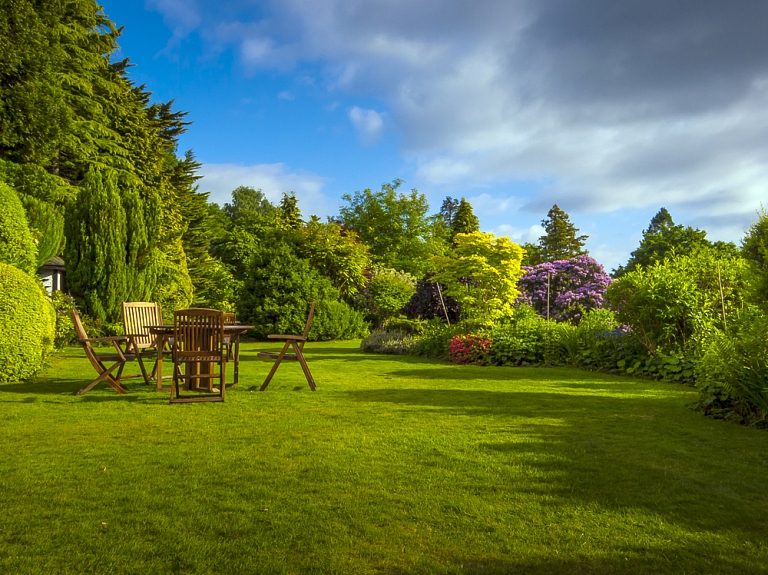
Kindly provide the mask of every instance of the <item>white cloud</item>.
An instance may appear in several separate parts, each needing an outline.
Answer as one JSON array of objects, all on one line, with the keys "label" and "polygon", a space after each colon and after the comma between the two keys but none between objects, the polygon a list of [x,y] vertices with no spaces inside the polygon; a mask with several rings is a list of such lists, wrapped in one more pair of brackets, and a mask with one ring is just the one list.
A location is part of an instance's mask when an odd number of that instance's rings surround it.
[{"label": "white cloud", "polygon": [[505,236],[508,237],[513,241],[521,245],[527,242],[532,243],[536,243],[541,236],[545,234],[544,229],[539,225],[534,225],[527,229],[522,229],[507,224],[503,224],[490,231],[499,237]]},{"label": "white cloud", "polygon": [[295,96],[289,91],[283,91],[277,94],[278,99],[280,99],[284,100],[291,101],[295,100]]},{"label": "white cloud", "polygon": [[[497,182],[546,181],[518,206],[507,207],[541,212],[556,202],[580,213],[601,213],[666,205],[680,221],[705,222],[716,236],[748,222],[768,186],[768,37],[763,33],[768,7],[765,2],[728,3],[704,1],[694,7],[658,0],[619,3],[608,11],[601,0],[535,2],[531,0],[359,0],[264,0],[256,19],[248,12],[249,2],[230,0],[225,12],[216,1],[147,0],[182,34],[200,25],[218,43],[238,46],[244,65],[286,70],[305,62],[322,67],[328,90],[385,101],[388,126],[400,131],[403,153],[417,168],[416,180],[430,187],[481,188]],[[354,106],[348,114],[364,145],[376,142],[386,124],[381,113]],[[195,17],[195,6],[207,12],[202,24]]]},{"label": "white cloud", "polygon": [[335,213],[338,207],[323,194],[323,188],[328,183],[328,179],[316,174],[297,172],[289,172],[286,165],[281,163],[249,165],[233,164],[212,164],[208,163],[201,166],[200,173],[204,176],[200,182],[200,190],[210,192],[209,200],[222,205],[231,201],[231,192],[240,185],[262,190],[269,200],[275,203],[279,203],[283,192],[295,191],[300,209],[304,217],[315,215],[322,217]]},{"label": "white cloud", "polygon": [[367,145],[375,143],[380,137],[384,124],[383,115],[373,110],[367,110],[355,106],[349,112],[349,117],[353,125],[356,129],[362,142]]}]

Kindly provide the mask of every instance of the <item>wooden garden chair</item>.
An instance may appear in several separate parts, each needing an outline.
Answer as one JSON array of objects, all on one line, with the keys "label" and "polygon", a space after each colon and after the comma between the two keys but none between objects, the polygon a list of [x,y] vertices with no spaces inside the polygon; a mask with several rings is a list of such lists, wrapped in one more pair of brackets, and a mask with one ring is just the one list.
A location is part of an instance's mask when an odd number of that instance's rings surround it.
[{"label": "wooden garden chair", "polygon": [[[165,338],[151,334],[147,326],[154,325],[163,325],[163,320],[161,307],[158,303],[142,302],[124,302],[122,305],[125,334],[131,339],[129,352],[135,353],[142,376],[147,384],[151,384],[149,379],[156,378],[158,359],[161,355],[170,353],[166,346]],[[151,373],[148,375],[143,362],[143,356],[150,356],[154,358],[154,363]]]},{"label": "wooden garden chair", "polygon": [[[99,383],[104,381],[118,393],[123,394],[129,392],[121,383],[121,375],[127,361],[135,359],[137,355],[127,352],[130,339],[124,336],[118,336],[95,338],[89,338],[85,331],[80,316],[74,308],[70,311],[77,336],[91,364],[98,374],[97,378],[84,388],[79,390],[75,395],[84,395]],[[92,347],[93,342],[106,343],[111,343],[116,353],[110,354],[97,354]],[[106,363],[113,363],[108,367]],[[120,344],[125,345],[122,349]]]},{"label": "wooden garden chair", "polygon": [[[260,352],[258,356],[264,358],[271,358],[276,360],[259,391],[264,391],[267,387],[280,364],[283,360],[298,361],[301,366],[308,383],[311,390],[315,391],[316,387],[315,382],[310,372],[303,354],[303,349],[309,333],[315,309],[315,303],[313,302],[310,307],[309,313],[303,334],[299,335],[272,334],[268,335],[268,339],[277,339],[286,341],[280,353],[266,352]],[[294,353],[287,353],[289,347],[293,347]]]},{"label": "wooden garden chair", "polygon": [[[224,315],[222,311],[208,309],[193,308],[174,311],[174,343],[172,353],[174,369],[170,403],[184,403],[210,401],[224,401],[225,396],[226,362],[227,353],[224,338]],[[199,389],[200,380],[207,380],[207,394],[181,395],[181,382],[185,384],[185,389]],[[213,389],[213,380],[218,380],[218,390]]]}]

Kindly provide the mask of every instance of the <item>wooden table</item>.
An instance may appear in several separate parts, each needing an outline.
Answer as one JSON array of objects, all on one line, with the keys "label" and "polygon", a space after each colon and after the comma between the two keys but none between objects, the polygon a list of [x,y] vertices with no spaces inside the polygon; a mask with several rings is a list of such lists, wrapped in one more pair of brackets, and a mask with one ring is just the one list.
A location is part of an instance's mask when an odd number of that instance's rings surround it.
[{"label": "wooden table", "polygon": [[[156,376],[156,391],[170,391],[167,389],[163,390],[162,383],[163,378],[162,373],[163,354],[162,351],[165,344],[174,334],[174,324],[163,324],[146,326],[149,330],[156,338],[157,361]],[[234,371],[233,386],[239,382],[239,344],[240,336],[246,332],[254,328],[254,326],[238,324],[224,324],[224,335],[232,338],[234,353]]]}]

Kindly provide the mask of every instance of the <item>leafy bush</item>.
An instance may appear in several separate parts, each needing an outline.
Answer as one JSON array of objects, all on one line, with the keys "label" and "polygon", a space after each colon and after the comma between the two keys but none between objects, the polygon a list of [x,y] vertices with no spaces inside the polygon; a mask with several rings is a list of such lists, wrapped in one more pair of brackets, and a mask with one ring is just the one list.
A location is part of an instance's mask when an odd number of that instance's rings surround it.
[{"label": "leafy bush", "polygon": [[297,256],[289,244],[280,243],[271,246],[258,249],[251,258],[250,267],[237,304],[239,317],[245,322],[255,326],[254,332],[257,337],[265,337],[271,333],[301,333],[305,326],[309,307],[312,301],[317,302],[316,315],[310,335],[314,339],[340,339],[364,336],[367,328],[360,313],[353,310],[346,304],[338,301],[339,293],[328,278],[321,275],[308,261]]},{"label": "leafy bush", "polygon": [[408,354],[413,351],[414,343],[414,336],[398,330],[393,331],[385,330],[375,330],[361,342],[361,349],[366,352],[374,353],[393,354]]},{"label": "leafy bush", "polygon": [[489,351],[491,346],[491,341],[487,336],[480,334],[458,334],[451,339],[448,354],[448,360],[454,363],[483,365],[487,363]]},{"label": "leafy bush", "polygon": [[[678,352],[688,349],[695,339],[704,339],[710,333],[724,328],[723,307],[726,317],[734,315],[742,308],[747,291],[749,266],[744,259],[736,257],[723,257],[713,249],[702,249],[692,254],[670,259],[628,273],[608,287],[607,296],[620,322],[631,327],[633,334],[653,355],[657,355],[657,348],[666,353]],[[721,299],[720,284],[723,290]]]},{"label": "leafy bush", "polygon": [[459,304],[452,298],[445,294],[445,286],[432,281],[433,273],[428,273],[422,279],[418,281],[415,292],[403,309],[404,313],[411,319],[431,320],[435,318],[442,320],[448,319],[452,324],[458,323],[460,316]]},{"label": "leafy bush", "polygon": [[30,274],[36,273],[37,265],[37,249],[28,222],[26,214],[18,194],[8,185],[0,180],[0,263],[9,264]]},{"label": "leafy bush", "polygon": [[512,316],[502,323],[494,328],[492,334],[492,344],[489,355],[489,361],[495,365],[523,366],[559,363],[561,358],[561,348],[560,344],[561,332],[574,329],[566,324],[559,325],[552,321],[548,322],[525,305],[514,311]]},{"label": "leafy bush", "polygon": [[601,264],[589,256],[583,255],[572,259],[541,263],[533,267],[523,267],[525,274],[518,283],[521,294],[517,301],[531,306],[540,316],[547,317],[547,284],[549,280],[549,318],[558,321],[566,321],[577,324],[588,310],[601,308],[604,304],[604,295],[612,280]]},{"label": "leafy bush", "polygon": [[365,336],[368,332],[368,326],[362,314],[343,302],[337,301],[321,300],[317,305],[314,319],[309,334],[309,340],[346,340]]},{"label": "leafy bush", "polygon": [[437,319],[433,319],[424,326],[423,334],[417,339],[413,349],[413,354],[434,358],[447,358],[451,340],[455,335],[475,332],[478,328],[477,324],[464,322],[448,325]]},{"label": "leafy bush", "polygon": [[523,274],[519,266],[523,253],[522,248],[505,237],[497,237],[490,233],[473,232],[466,234],[457,234],[453,239],[454,247],[448,256],[434,256],[431,261],[438,271],[432,279],[447,285],[446,293],[458,301],[462,311],[462,317],[490,326],[499,319],[512,313],[512,303],[519,294],[516,283]]},{"label": "leafy bush", "polygon": [[697,386],[701,395],[695,409],[715,417],[735,420],[743,423],[765,423],[768,413],[768,326],[768,317],[760,313],[744,314],[731,324],[728,333],[719,332],[711,336],[704,346],[704,352],[696,367]]},{"label": "leafy bush", "polygon": [[27,379],[39,370],[46,356],[53,348],[55,333],[55,312],[42,287],[34,278],[15,267],[4,263],[0,263],[0,326],[0,382],[15,381]]},{"label": "leafy bush", "polygon": [[415,280],[410,274],[389,268],[375,267],[371,271],[371,277],[366,287],[360,290],[357,306],[363,310],[375,326],[380,326],[389,319],[395,316],[408,302],[415,293]]}]

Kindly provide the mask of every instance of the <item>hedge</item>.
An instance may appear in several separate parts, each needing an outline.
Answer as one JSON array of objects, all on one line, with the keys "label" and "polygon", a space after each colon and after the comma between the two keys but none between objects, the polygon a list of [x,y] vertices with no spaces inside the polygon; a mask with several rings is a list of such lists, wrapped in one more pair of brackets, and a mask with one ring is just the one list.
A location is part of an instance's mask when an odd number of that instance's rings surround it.
[{"label": "hedge", "polygon": [[33,236],[29,227],[25,210],[16,191],[5,183],[0,180],[0,263],[10,264],[29,273],[34,273],[37,268],[37,251]]},{"label": "hedge", "polygon": [[11,265],[0,263],[0,324],[3,328],[0,332],[0,383],[11,381],[21,381],[30,377],[40,369],[46,356],[53,348],[55,333],[55,312],[42,287],[33,277]]}]

